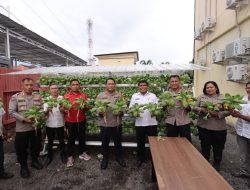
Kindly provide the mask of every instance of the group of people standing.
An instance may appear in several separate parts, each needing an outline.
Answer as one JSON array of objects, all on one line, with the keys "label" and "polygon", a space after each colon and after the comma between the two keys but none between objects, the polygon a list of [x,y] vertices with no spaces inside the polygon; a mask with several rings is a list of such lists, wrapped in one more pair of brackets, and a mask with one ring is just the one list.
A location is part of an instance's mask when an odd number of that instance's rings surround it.
[{"label": "group of people standing", "polygon": [[[78,139],[79,144],[78,148],[79,152],[79,159],[84,160],[90,160],[91,158],[86,151],[85,142],[85,133],[86,129],[85,124],[86,123],[84,109],[78,109],[75,102],[70,109],[66,109],[58,104],[58,105],[52,107],[48,107],[48,103],[42,103],[41,97],[33,92],[34,82],[31,78],[23,78],[21,84],[22,90],[23,91],[12,96],[9,105],[9,112],[16,120],[16,128],[15,147],[18,161],[21,167],[20,174],[22,178],[30,178],[30,173],[27,162],[28,153],[28,148],[30,145],[31,163],[31,167],[39,170],[43,168],[43,166],[47,166],[53,161],[53,152],[52,150],[55,134],[57,135],[59,142],[61,160],[68,167],[72,167],[74,163],[73,157],[75,146],[75,140]],[[48,154],[44,164],[41,163],[38,158],[41,149],[42,137],[41,128],[34,130],[33,121],[24,116],[25,111],[33,107],[34,105],[45,111],[46,117],[46,133],[48,140]],[[51,84],[49,87],[50,97],[58,100],[65,98],[67,98],[72,104],[76,98],[82,98],[87,101],[88,96],[80,91],[80,83],[76,80],[72,80],[70,83],[70,92],[66,93],[63,97],[59,95],[59,90],[57,84]],[[65,149],[65,130],[67,135],[68,141],[67,149]]]},{"label": "group of people standing", "polygon": [[[75,140],[78,140],[79,159],[87,161],[91,159],[86,149],[85,142],[86,120],[84,112],[88,107],[79,110],[75,102],[69,110],[59,105],[50,109],[46,103],[42,104],[41,97],[33,92],[34,82],[31,78],[24,78],[21,83],[22,91],[12,96],[9,105],[9,112],[16,120],[16,129],[15,146],[18,161],[21,167],[20,173],[22,178],[26,178],[30,177],[30,173],[27,162],[28,154],[28,148],[30,145],[31,161],[31,167],[39,170],[51,163],[53,159],[53,153],[52,148],[55,134],[57,134],[59,142],[61,161],[71,168],[74,164]],[[245,98],[247,102],[241,111],[231,110],[224,110],[222,104],[223,97],[220,93],[218,85],[213,81],[207,81],[204,86],[202,95],[198,97],[195,105],[191,107],[183,107],[180,100],[175,98],[175,107],[164,107],[166,128],[166,136],[171,137],[185,137],[192,143],[190,130],[191,120],[188,116],[188,112],[192,110],[196,112],[200,115],[197,122],[199,134],[199,138],[201,142],[201,152],[205,159],[209,161],[211,147],[213,151],[213,165],[215,169],[219,171],[222,158],[222,154],[226,140],[227,132],[225,117],[230,115],[239,118],[236,125],[237,133],[237,140],[240,152],[240,171],[233,175],[237,177],[250,177],[248,169],[250,146],[250,82],[246,86],[247,95]],[[118,164],[122,167],[126,166],[123,155],[122,146],[122,118],[125,111],[121,111],[115,115],[110,108],[104,112],[96,111],[100,119],[99,125],[101,130],[102,152],[103,158],[101,162],[101,169],[107,169],[109,160],[109,144],[111,138],[114,141],[115,149],[115,157]],[[145,144],[147,136],[157,136],[157,128],[158,122],[155,116],[146,109],[137,117],[135,122],[137,146],[137,164],[138,169],[144,163],[146,158],[145,149]],[[42,138],[41,129],[34,130],[33,123],[30,119],[24,117],[23,112],[33,106],[37,106],[44,110],[46,117],[46,132],[48,139],[48,154],[44,164],[41,163],[38,158],[41,147]],[[135,104],[143,105],[149,103],[158,104],[157,96],[149,91],[150,85],[145,79],[138,82],[138,92],[131,97],[129,108]],[[88,96],[80,91],[80,84],[78,80],[72,80],[70,83],[70,91],[62,97],[59,94],[58,86],[52,83],[49,87],[50,97],[57,99],[67,99],[73,103],[75,99],[80,98],[87,100]],[[116,100],[122,100],[122,94],[116,90],[116,81],[112,78],[107,78],[105,85],[105,90],[96,97],[96,100],[108,100],[112,106]],[[183,91],[179,75],[171,75],[167,91],[176,96]],[[211,112],[204,107],[204,102],[209,102],[216,103],[220,107],[218,111]],[[3,171],[3,162],[0,155],[0,176],[13,176]],[[65,133],[67,136],[68,141],[67,150],[65,147]],[[202,119],[208,112],[210,116],[207,121]],[[1,151],[2,145],[2,140],[0,137],[0,154],[3,155]]]}]

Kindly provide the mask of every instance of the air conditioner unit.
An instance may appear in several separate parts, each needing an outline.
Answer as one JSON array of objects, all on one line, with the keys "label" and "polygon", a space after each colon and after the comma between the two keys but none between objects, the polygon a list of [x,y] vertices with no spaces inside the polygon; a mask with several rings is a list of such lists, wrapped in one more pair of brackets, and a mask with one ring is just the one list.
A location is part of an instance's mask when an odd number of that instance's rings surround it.
[{"label": "air conditioner unit", "polygon": [[199,29],[195,31],[194,34],[194,39],[197,40],[201,40],[201,36],[200,29]]},{"label": "air conditioner unit", "polygon": [[224,61],[224,57],[225,53],[223,50],[218,50],[220,51],[214,51],[212,54],[212,59],[213,63],[219,63]]},{"label": "air conditioner unit", "polygon": [[226,45],[225,52],[225,59],[236,58],[241,58],[250,56],[250,37],[244,37],[246,38],[242,38],[235,40],[236,41],[230,43]]},{"label": "air conditioner unit", "polygon": [[243,38],[237,39],[234,43],[234,54],[238,56],[245,56],[250,55],[250,37],[246,37],[248,38]]},{"label": "air conditioner unit", "polygon": [[206,66],[206,62],[205,59],[198,59],[197,61],[196,59],[196,64],[202,66]]},{"label": "air conditioner unit", "polygon": [[231,65],[226,67],[226,80],[231,81],[239,81],[244,80],[247,74],[247,64],[238,64],[236,65]]},{"label": "air conditioner unit", "polygon": [[212,17],[206,17],[204,21],[202,22],[201,27],[201,32],[211,31],[214,26],[215,26],[215,22],[213,18],[212,20]]},{"label": "air conditioner unit", "polygon": [[246,0],[226,0],[226,8],[229,9],[235,9],[240,6],[248,4],[248,1]]}]

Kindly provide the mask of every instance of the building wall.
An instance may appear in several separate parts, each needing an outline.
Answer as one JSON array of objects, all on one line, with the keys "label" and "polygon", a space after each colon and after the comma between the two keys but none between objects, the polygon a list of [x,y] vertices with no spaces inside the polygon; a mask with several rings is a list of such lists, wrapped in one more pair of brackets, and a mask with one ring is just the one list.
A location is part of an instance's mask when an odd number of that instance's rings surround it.
[{"label": "building wall", "polygon": [[[250,37],[250,4],[242,6],[238,9],[238,26],[237,28],[236,15],[236,11],[234,10],[226,9],[226,0],[196,0],[195,17],[195,29],[197,29],[201,26],[201,22],[205,19],[206,16],[211,16],[216,20],[216,24],[212,32],[205,33],[202,38],[202,40],[195,40],[195,47],[194,58],[195,62],[200,59],[203,59],[210,70],[206,71],[195,71],[194,76],[194,84],[196,96],[202,94],[202,90],[205,82],[211,80],[215,81],[218,83],[220,90],[223,94],[227,92],[231,94],[245,94],[245,89],[244,91],[245,84],[241,82],[236,82],[226,81],[226,67],[227,63],[225,62],[222,64],[212,64],[212,55],[213,51],[225,50],[226,43],[227,44],[234,41],[236,38],[243,37]],[[240,28],[241,34],[239,31]]]},{"label": "building wall", "polygon": [[99,65],[102,66],[110,66],[121,65],[119,66],[124,65],[134,65],[134,58],[132,57],[130,58],[107,58],[99,59]]},{"label": "building wall", "polygon": [[135,53],[119,53],[115,54],[115,53],[113,54],[95,55],[99,60],[99,65],[102,66],[108,66],[125,65],[133,65],[138,61],[137,54]]}]

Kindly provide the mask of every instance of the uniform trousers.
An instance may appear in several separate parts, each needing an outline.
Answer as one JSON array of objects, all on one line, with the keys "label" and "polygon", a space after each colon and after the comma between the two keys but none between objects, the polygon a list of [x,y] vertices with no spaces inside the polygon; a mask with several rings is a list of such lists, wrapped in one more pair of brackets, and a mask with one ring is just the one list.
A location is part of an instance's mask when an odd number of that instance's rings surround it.
[{"label": "uniform trousers", "polygon": [[41,148],[41,144],[42,138],[41,129],[37,129],[36,133],[35,130],[23,132],[16,132],[15,142],[15,146],[17,157],[18,162],[20,163],[21,167],[27,167],[27,161],[28,153],[27,151],[29,147],[32,160],[33,161],[37,161],[38,158],[40,153]]},{"label": "uniform trousers", "polygon": [[157,136],[157,125],[152,125],[154,126],[136,126],[136,131],[137,147],[137,159],[142,162],[146,161],[145,160],[145,145],[146,137],[149,136]]},{"label": "uniform trousers", "polygon": [[210,157],[210,152],[211,148],[213,149],[214,163],[215,164],[220,164],[220,163],[222,159],[222,154],[226,140],[227,132],[227,130],[220,130],[220,131],[204,129],[205,128],[198,127],[199,134],[199,138],[201,142],[201,149],[203,157],[209,161]]},{"label": "uniform trousers", "polygon": [[121,146],[122,138],[122,127],[120,124],[119,126],[113,127],[107,127],[101,126],[101,133],[102,149],[103,158],[106,159],[108,159],[109,145],[110,139],[112,139],[114,143],[115,149],[115,153],[116,159],[118,159],[122,158],[122,144]]},{"label": "uniform trousers", "polygon": [[182,125],[177,126],[176,123],[173,125],[167,123],[166,125],[167,129],[167,137],[176,137],[180,136],[181,137],[186,137],[191,143],[191,137],[190,124]]}]

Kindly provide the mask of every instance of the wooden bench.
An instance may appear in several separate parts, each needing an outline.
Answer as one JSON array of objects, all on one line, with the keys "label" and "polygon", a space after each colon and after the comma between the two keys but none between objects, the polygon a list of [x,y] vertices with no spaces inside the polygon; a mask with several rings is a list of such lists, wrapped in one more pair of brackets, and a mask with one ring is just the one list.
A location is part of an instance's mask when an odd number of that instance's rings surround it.
[{"label": "wooden bench", "polygon": [[157,137],[149,137],[149,143],[151,152],[156,175],[158,186],[160,190],[234,190],[227,182],[203,157],[195,147],[185,138],[169,137],[165,137],[158,140]]}]

